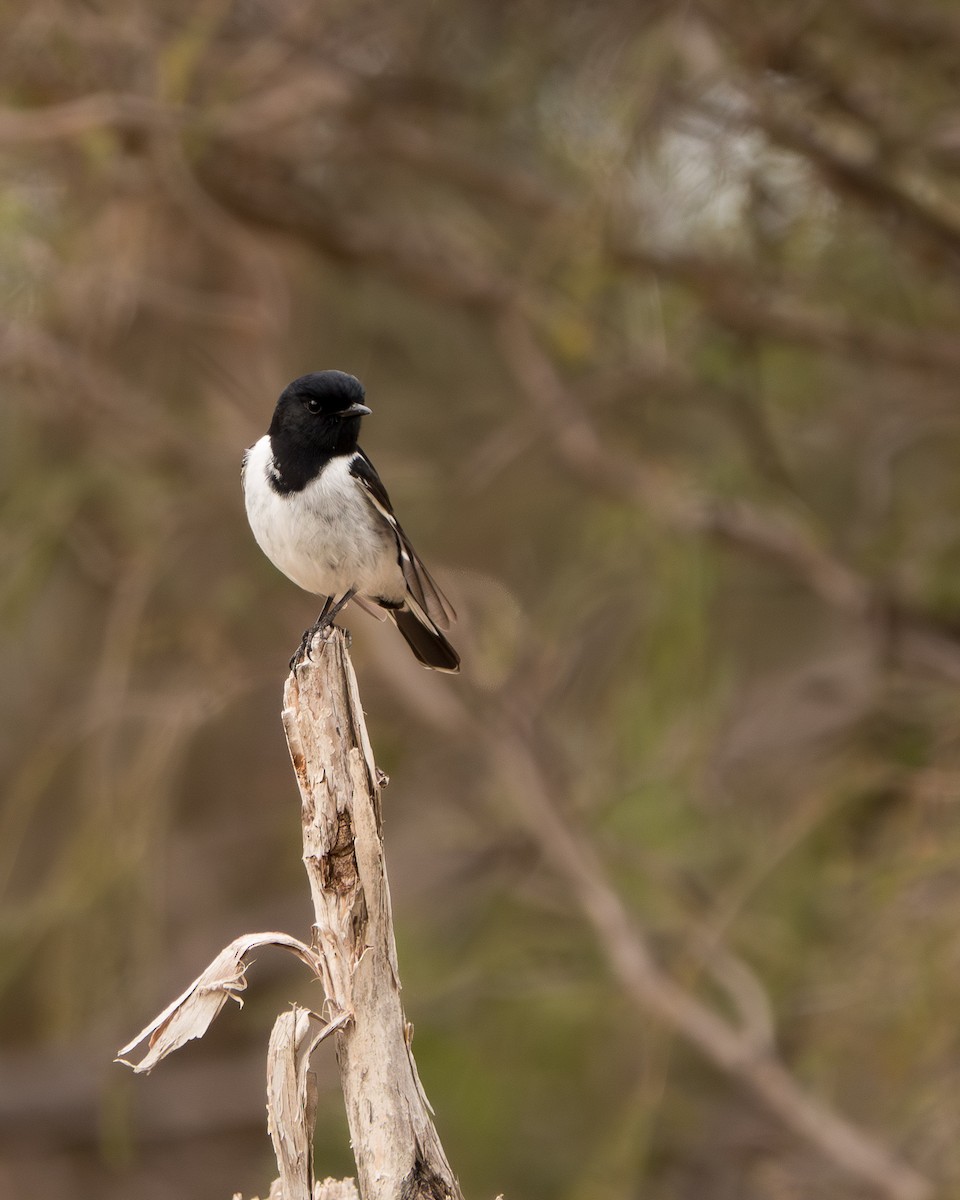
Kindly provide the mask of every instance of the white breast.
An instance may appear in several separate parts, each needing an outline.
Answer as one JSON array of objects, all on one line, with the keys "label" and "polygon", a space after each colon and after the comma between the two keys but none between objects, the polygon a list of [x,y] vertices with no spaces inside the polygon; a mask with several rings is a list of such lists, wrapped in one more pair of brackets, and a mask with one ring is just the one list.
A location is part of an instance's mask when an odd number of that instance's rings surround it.
[{"label": "white breast", "polygon": [[395,535],[350,473],[351,454],[332,459],[302,491],[279,495],[268,481],[273,464],[269,435],[262,437],[248,452],[243,478],[247,516],[256,541],[273,564],[301,588],[319,595],[340,597],[353,587],[361,594],[400,602],[405,592]]}]

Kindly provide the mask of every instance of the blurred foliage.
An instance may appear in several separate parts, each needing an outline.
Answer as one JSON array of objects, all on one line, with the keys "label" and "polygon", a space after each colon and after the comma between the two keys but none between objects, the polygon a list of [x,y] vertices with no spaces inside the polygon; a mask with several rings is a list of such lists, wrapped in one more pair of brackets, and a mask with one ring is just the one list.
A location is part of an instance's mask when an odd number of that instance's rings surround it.
[{"label": "blurred foliage", "polygon": [[[286,661],[317,606],[273,571],[248,536],[239,493],[239,452],[263,432],[279,388],[305,370],[337,366],[363,378],[373,412],[363,436],[416,543],[455,598],[466,673],[454,681],[419,672],[395,635],[354,614],[355,658],[379,761],[389,775],[387,834],[405,991],[422,1076],[466,1195],[580,1200],[855,1196],[856,1188],[682,1041],[622,997],[597,943],[498,783],[496,738],[471,738],[444,718],[447,699],[515,720],[564,813],[589,835],[661,963],[697,995],[729,1011],[703,945],[746,968],[771,1005],[784,1061],[816,1095],[900,1151],[949,1193],[960,1184],[957,1006],[960,1001],[960,423],[957,406],[960,230],[959,14],[948,0],[752,3],[748,0],[310,4],[304,0],[68,4],[8,4],[0,17],[0,371],[0,765],[0,1195],[186,1197],[262,1192],[271,1173],[259,1072],[272,1015],[306,986],[269,958],[254,968],[248,1005],[151,1079],[131,1084],[109,1056],[242,930],[307,926],[296,801],[277,714]],[[331,1056],[322,1057],[318,1158],[322,1172],[351,1169]]]}]

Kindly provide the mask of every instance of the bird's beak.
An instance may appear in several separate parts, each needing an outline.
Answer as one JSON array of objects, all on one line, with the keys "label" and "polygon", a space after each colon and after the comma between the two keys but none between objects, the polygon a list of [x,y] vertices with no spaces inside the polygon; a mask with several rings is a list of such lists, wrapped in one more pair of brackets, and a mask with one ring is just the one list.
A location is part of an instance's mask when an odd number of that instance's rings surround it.
[{"label": "bird's beak", "polygon": [[372,410],[364,404],[358,403],[354,403],[342,413],[343,418],[357,417],[365,415],[371,415]]}]

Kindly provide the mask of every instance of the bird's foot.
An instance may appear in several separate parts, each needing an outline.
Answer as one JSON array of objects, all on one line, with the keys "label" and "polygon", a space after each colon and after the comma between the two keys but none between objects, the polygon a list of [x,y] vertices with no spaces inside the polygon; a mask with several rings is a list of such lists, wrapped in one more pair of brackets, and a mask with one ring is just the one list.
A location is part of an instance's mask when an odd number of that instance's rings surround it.
[{"label": "bird's foot", "polygon": [[332,626],[332,622],[322,617],[304,632],[299,647],[289,662],[289,670],[294,671],[305,662],[313,661],[311,652],[314,639],[321,631]]},{"label": "bird's foot", "polygon": [[292,673],[309,658],[309,651],[314,631],[312,626],[303,633],[299,647],[289,662],[289,669]]},{"label": "bird's foot", "polygon": [[[355,594],[355,589],[350,589],[336,604],[330,596],[325,603],[323,609],[314,625],[305,631],[298,650],[290,661],[290,670],[293,671],[305,661],[311,661],[311,650],[313,641],[317,634],[326,629],[334,627],[334,619]],[[348,630],[342,629],[348,648],[351,643],[351,637]]]}]

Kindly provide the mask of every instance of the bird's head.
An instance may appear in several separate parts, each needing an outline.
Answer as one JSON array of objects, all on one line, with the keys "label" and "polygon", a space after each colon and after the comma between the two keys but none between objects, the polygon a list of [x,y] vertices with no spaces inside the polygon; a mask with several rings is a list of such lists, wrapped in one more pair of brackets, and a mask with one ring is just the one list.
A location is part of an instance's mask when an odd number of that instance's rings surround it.
[{"label": "bird's head", "polygon": [[354,376],[334,369],[305,375],[291,382],[280,395],[273,416],[269,431],[275,454],[280,451],[287,457],[322,460],[332,455],[345,454],[356,449],[362,415],[370,414],[371,410],[364,403],[364,388]]}]

